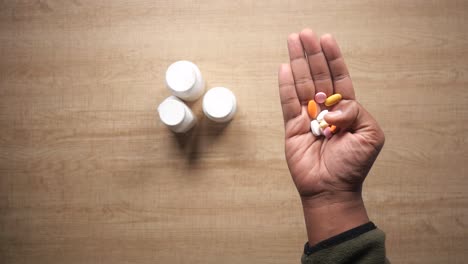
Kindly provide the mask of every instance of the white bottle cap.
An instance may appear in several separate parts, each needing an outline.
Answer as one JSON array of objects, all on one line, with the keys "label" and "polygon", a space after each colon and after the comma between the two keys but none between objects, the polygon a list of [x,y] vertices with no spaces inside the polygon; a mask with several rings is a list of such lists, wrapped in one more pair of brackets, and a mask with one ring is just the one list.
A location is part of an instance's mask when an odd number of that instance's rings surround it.
[{"label": "white bottle cap", "polygon": [[193,101],[197,99],[202,95],[204,88],[204,82],[200,71],[196,65],[191,62],[187,61],[177,61],[169,66],[166,72],[166,85],[172,94],[184,100]]},{"label": "white bottle cap", "polygon": [[196,118],[188,107],[181,101],[174,96],[170,96],[163,101],[158,107],[159,116],[162,122],[175,132],[179,133],[183,133],[189,130],[194,126],[196,122]]},{"label": "white bottle cap", "polygon": [[217,122],[227,122],[233,118],[237,110],[236,99],[235,95],[228,89],[223,87],[216,87],[211,89],[204,95],[203,102],[203,110],[206,116],[210,119]]}]

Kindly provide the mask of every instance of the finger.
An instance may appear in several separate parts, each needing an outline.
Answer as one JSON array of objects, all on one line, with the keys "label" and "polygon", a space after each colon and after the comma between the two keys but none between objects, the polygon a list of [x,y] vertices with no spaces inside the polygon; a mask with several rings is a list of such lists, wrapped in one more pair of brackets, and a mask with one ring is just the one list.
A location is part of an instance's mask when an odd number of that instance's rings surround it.
[{"label": "finger", "polygon": [[296,91],[292,72],[289,64],[282,64],[279,69],[278,75],[279,91],[281,104],[282,106],[283,116],[285,124],[291,119],[301,114],[301,107]]},{"label": "finger", "polygon": [[333,81],[334,93],[339,93],[346,99],[355,99],[355,95],[354,90],[350,76],[339,47],[336,41],[330,34],[325,34],[327,35],[322,36],[320,41],[322,49],[326,58],[331,74]]},{"label": "finger", "polygon": [[307,104],[309,100],[313,99],[315,94],[315,90],[313,81],[310,73],[309,66],[305,57],[304,50],[298,34],[294,33],[288,36],[288,48],[290,59],[290,63],[294,79],[294,81],[298,97],[302,105],[303,104]]},{"label": "finger", "polygon": [[330,71],[319,41],[317,37],[314,32],[310,29],[304,29],[300,34],[300,38],[303,46],[306,53],[310,69],[314,83],[315,87],[315,93],[323,92],[329,97],[333,92],[333,86]]},{"label": "finger", "polygon": [[335,125],[343,131],[348,131],[352,133],[356,133],[360,135],[369,142],[370,142],[379,150],[381,149],[384,143],[384,134],[374,118],[355,100],[341,100],[325,117],[325,119],[328,124]]}]

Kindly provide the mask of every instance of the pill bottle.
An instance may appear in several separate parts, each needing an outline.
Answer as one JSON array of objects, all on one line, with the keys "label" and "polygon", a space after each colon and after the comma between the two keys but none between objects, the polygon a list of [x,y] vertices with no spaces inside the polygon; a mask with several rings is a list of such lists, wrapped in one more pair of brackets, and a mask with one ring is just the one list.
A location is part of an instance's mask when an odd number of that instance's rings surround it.
[{"label": "pill bottle", "polygon": [[214,87],[206,92],[203,98],[203,111],[206,116],[210,119],[216,122],[227,122],[231,120],[234,116],[236,112],[237,108],[236,98],[234,94],[228,89],[224,87]]},{"label": "pill bottle", "polygon": [[179,133],[184,133],[190,130],[196,123],[196,117],[187,105],[175,96],[170,96],[163,101],[158,107],[157,110],[159,114],[160,120],[174,132]]},{"label": "pill bottle", "polygon": [[194,101],[200,97],[203,93],[205,84],[200,71],[198,67],[193,63],[189,61],[182,60],[175,62],[168,67],[165,78],[167,87],[173,95],[178,97],[183,100],[188,101]]}]

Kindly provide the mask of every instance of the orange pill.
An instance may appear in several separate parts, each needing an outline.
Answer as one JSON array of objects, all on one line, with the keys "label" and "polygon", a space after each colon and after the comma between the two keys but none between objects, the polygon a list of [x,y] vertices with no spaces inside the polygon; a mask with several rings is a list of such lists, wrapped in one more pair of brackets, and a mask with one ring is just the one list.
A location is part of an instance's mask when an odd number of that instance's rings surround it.
[{"label": "orange pill", "polygon": [[331,125],[330,129],[331,133],[336,134],[334,133],[338,132],[338,128],[334,125]]},{"label": "orange pill", "polygon": [[308,104],[307,111],[308,109],[308,113],[310,117],[311,118],[316,118],[317,115],[319,110],[317,105],[314,100],[310,100]]}]

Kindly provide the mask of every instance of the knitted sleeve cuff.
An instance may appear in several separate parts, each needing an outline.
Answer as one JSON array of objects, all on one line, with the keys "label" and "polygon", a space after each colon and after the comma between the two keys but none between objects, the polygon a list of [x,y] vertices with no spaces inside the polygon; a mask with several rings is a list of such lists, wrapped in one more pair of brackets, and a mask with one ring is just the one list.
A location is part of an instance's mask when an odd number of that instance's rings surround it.
[{"label": "knitted sleeve cuff", "polygon": [[320,242],[314,246],[310,246],[308,242],[304,245],[304,254],[308,256],[309,255],[324,249],[332,247],[344,242],[355,238],[363,234],[372,230],[377,229],[373,222],[369,222],[362,225],[354,228],[332,237]]}]

